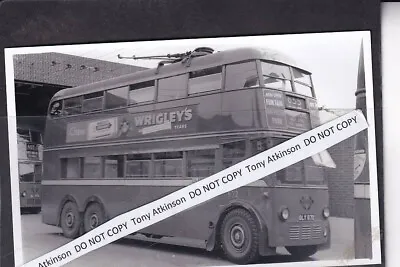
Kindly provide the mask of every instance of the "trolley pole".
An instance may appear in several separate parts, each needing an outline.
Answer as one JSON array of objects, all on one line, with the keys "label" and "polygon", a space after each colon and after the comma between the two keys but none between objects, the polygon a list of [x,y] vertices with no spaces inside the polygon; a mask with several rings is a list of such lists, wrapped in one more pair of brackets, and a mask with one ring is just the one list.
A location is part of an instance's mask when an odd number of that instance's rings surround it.
[{"label": "trolley pole", "polygon": [[[370,198],[370,183],[368,157],[368,140],[367,129],[366,129],[355,136],[354,167],[354,243],[355,259],[366,258],[372,258],[372,244],[371,221]],[[356,109],[360,109],[366,118],[367,116],[366,96],[365,79],[363,42],[361,45],[359,62],[357,88],[355,95],[356,97]]]}]

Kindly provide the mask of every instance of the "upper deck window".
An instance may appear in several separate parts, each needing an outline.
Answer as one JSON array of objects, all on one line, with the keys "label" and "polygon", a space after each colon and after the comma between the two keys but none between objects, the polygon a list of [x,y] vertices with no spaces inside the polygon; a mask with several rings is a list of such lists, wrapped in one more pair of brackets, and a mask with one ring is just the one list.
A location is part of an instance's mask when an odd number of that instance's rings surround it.
[{"label": "upper deck window", "polygon": [[82,109],[82,98],[80,97],[72,97],[74,98],[69,98],[64,100],[64,113],[65,115],[69,115],[80,114]]},{"label": "upper deck window", "polygon": [[155,97],[155,82],[153,79],[152,81],[148,81],[130,85],[129,98],[129,104],[136,104],[153,101]]},{"label": "upper deck window", "polygon": [[182,74],[184,75],[181,75],[160,79],[158,85],[158,101],[162,101],[171,100],[182,98],[186,96],[187,80],[187,74]]},{"label": "upper deck window", "polygon": [[296,92],[303,95],[312,97],[313,95],[312,84],[311,79],[311,75],[308,74],[298,69],[294,68],[293,67],[293,72],[295,88]]},{"label": "upper deck window", "polygon": [[259,81],[257,73],[256,62],[252,60],[251,62],[247,62],[235,64],[227,65],[226,69],[225,90],[234,90],[238,89],[251,87],[255,87],[259,86]]},{"label": "upper deck window", "polygon": [[83,96],[83,112],[89,112],[93,111],[102,110],[103,106],[103,92],[94,92],[96,93],[87,94]]},{"label": "upper deck window", "polygon": [[287,66],[281,65],[265,62],[261,62],[262,71],[264,86],[268,88],[277,89],[287,91],[294,91],[292,90],[291,81],[291,77],[290,68]]},{"label": "upper deck window", "polygon": [[126,87],[122,87],[114,89],[109,90],[105,92],[105,109],[111,109],[116,108],[123,107],[127,105],[128,91],[129,87],[127,85]]},{"label": "upper deck window", "polygon": [[190,72],[189,77],[189,95],[192,94],[210,91],[217,90],[221,89],[222,85],[222,66],[217,66],[219,67],[215,67],[196,71]]}]

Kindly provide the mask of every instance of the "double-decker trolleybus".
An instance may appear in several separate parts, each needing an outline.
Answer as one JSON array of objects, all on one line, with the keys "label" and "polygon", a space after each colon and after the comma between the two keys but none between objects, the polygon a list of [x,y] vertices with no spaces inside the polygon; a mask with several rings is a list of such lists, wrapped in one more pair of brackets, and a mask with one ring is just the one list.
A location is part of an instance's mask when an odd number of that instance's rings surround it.
[{"label": "double-decker trolleybus", "polygon": [[21,212],[31,212],[36,213],[40,212],[41,206],[41,199],[40,192],[42,173],[42,135],[39,131],[22,126],[17,128],[18,156],[19,185],[20,191],[20,202]]},{"label": "double-decker trolleybus", "polygon": [[[319,117],[311,75],[281,54],[262,49],[244,48],[215,52],[210,48],[199,48],[191,52],[172,55],[159,63],[158,67],[87,85],[62,90],[55,94],[50,103],[45,133],[44,164],[44,175],[42,183],[42,211],[44,223],[61,227],[65,237],[74,238],[118,215],[141,206],[215,173],[319,125]],[[274,255],[278,247],[284,247],[293,255],[307,257],[330,246],[328,191],[324,168],[329,166],[330,155],[325,151],[241,188],[222,195],[141,230],[140,234],[152,239],[180,239],[197,241],[207,250],[222,250],[228,260],[237,263],[255,262],[259,256]]]}]

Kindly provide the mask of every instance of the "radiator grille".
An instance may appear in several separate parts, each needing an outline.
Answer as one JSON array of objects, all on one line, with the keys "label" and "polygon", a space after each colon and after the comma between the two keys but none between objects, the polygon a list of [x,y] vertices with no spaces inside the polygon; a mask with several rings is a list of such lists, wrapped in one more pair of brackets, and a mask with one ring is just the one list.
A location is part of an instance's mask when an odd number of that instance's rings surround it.
[{"label": "radiator grille", "polygon": [[295,226],[291,226],[289,229],[289,238],[292,240],[304,240],[317,239],[322,237],[322,229],[321,225],[305,225],[299,226],[301,225],[297,225]]}]

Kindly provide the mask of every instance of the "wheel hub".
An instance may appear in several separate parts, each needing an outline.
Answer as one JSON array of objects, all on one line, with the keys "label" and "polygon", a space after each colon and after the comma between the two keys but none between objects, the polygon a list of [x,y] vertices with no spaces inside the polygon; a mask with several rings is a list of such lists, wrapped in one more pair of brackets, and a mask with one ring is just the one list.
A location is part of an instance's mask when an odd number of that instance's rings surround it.
[{"label": "wheel hub", "polygon": [[68,212],[66,215],[66,221],[65,219],[67,227],[71,227],[73,226],[75,217],[73,213],[72,212]]},{"label": "wheel hub", "polygon": [[97,214],[92,214],[90,218],[90,226],[92,229],[98,226],[99,220]]},{"label": "wheel hub", "polygon": [[238,248],[242,247],[245,241],[245,234],[243,229],[241,225],[234,225],[236,226],[232,227],[230,237],[231,235],[231,241],[234,247]]}]

